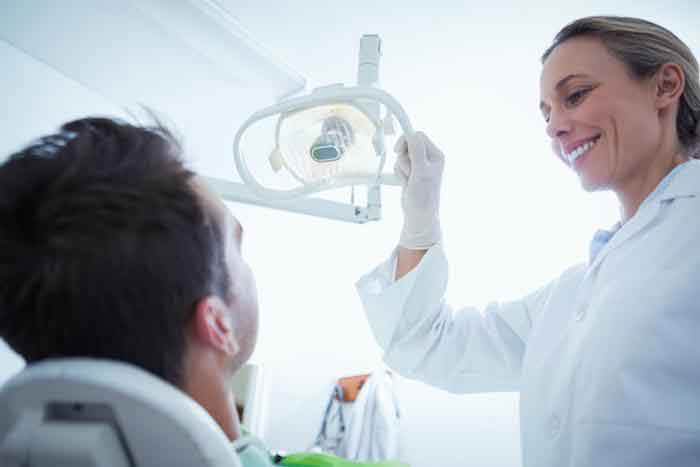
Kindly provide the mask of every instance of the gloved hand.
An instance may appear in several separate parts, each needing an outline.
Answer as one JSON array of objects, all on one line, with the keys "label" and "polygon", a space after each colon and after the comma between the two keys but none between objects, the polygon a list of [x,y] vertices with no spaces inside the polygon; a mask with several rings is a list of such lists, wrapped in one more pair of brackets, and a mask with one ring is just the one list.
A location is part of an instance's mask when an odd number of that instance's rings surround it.
[{"label": "gloved hand", "polygon": [[404,223],[401,233],[399,245],[408,249],[426,249],[440,241],[441,237],[441,231],[439,219],[439,212],[441,181],[444,165],[444,155],[423,132],[415,132],[401,136],[394,147],[398,156],[394,169],[395,174],[402,180],[403,186],[401,203],[404,214]]}]

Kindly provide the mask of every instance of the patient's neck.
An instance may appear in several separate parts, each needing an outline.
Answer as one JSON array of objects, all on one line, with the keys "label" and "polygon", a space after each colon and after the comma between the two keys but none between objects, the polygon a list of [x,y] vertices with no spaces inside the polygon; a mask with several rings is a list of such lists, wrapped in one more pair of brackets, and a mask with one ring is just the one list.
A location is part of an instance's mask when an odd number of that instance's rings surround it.
[{"label": "patient's neck", "polygon": [[235,398],[230,388],[230,376],[227,371],[222,370],[215,356],[205,353],[197,355],[189,355],[184,366],[184,382],[181,389],[185,392],[204,408],[217,423],[231,441],[237,440],[240,436],[240,423],[236,409]]}]

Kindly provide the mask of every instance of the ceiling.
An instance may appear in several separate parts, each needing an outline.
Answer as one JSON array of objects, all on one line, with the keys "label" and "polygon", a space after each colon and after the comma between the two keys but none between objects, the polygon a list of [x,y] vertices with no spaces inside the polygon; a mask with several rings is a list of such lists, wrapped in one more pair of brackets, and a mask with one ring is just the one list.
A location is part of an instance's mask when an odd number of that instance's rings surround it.
[{"label": "ceiling", "polygon": [[[563,4],[559,1],[492,0],[488,2],[437,0],[431,2],[411,0],[356,0],[351,2],[259,0],[248,2],[237,0],[216,0],[233,14],[249,32],[284,62],[302,73],[312,86],[338,82],[353,83],[355,79],[359,38],[367,32],[382,36],[384,53],[381,73],[383,87],[398,97],[421,126],[431,126],[456,104],[467,105],[462,99],[467,88],[498,94],[506,100],[521,100],[531,115],[535,115],[540,55],[563,25],[576,18],[596,14],[611,14],[644,17],[668,27],[688,43],[696,52],[700,52],[700,31],[697,26],[700,15],[700,3],[696,0],[588,0]],[[526,93],[530,101],[522,100]]]}]

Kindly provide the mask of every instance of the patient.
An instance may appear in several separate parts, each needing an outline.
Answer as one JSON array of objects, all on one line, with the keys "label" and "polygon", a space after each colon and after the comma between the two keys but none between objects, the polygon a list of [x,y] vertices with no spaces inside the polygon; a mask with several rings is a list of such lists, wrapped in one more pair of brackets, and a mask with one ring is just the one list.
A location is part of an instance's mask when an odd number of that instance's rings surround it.
[{"label": "patient", "polygon": [[66,123],[59,133],[45,137],[10,157],[0,169],[0,336],[30,364],[49,357],[85,357],[115,359],[137,365],[185,391],[208,412],[232,441],[240,436],[239,421],[229,384],[232,376],[250,356],[256,343],[258,320],[257,295],[252,273],[240,254],[243,231],[240,224],[194,174],[183,165],[180,146],[163,126],[141,127],[103,118],[90,118]]}]

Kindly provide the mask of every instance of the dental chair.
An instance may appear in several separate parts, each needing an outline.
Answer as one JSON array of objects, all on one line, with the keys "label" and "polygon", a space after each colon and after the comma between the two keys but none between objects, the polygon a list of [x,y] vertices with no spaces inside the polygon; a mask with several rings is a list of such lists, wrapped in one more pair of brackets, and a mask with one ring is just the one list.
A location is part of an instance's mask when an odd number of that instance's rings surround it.
[{"label": "dental chair", "polygon": [[7,467],[240,467],[239,458],[227,437],[206,411],[183,392],[138,367],[115,361],[74,358],[49,360],[30,365],[0,388],[0,466]]}]

